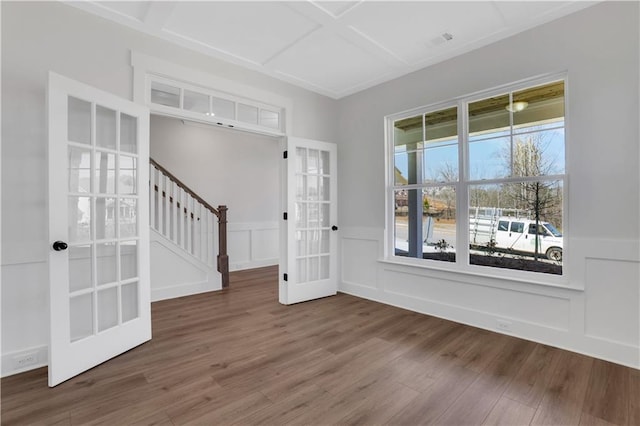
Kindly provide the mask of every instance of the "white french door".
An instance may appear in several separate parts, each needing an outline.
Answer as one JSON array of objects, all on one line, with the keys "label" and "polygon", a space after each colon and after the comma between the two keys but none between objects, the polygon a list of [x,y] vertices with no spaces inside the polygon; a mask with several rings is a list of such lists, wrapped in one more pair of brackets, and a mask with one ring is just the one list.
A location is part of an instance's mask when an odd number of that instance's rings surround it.
[{"label": "white french door", "polygon": [[287,156],[284,177],[285,185],[287,221],[282,239],[287,252],[281,257],[279,299],[282,304],[291,304],[333,295],[337,292],[337,169],[337,153],[336,144],[296,138],[287,138]]},{"label": "white french door", "polygon": [[49,386],[53,386],[151,339],[148,202],[149,112],[147,108],[59,75],[50,72],[48,91],[49,155],[49,291],[50,307]]}]

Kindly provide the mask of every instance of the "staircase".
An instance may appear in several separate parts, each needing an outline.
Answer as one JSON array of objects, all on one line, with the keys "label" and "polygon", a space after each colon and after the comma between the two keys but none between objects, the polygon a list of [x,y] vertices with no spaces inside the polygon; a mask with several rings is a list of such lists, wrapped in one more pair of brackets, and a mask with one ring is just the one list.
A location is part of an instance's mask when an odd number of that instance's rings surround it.
[{"label": "staircase", "polygon": [[[152,237],[163,246],[166,252],[170,252],[179,257],[182,263],[189,263],[210,275],[215,274],[213,267],[221,274],[217,277],[209,277],[209,280],[221,278],[222,288],[229,287],[229,266],[227,250],[227,207],[223,205],[214,208],[157,162],[150,158],[149,174],[150,186],[150,207],[149,214]],[[165,260],[154,259],[161,262]]]}]

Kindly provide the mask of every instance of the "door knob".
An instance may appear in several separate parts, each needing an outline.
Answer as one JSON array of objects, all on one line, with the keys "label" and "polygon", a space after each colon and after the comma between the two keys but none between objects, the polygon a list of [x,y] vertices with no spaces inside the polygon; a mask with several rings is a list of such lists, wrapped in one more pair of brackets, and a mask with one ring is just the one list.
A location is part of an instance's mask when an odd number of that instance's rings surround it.
[{"label": "door knob", "polygon": [[68,246],[67,243],[66,243],[62,241],[55,241],[52,246],[52,248],[56,251],[61,251],[66,250]]},{"label": "door knob", "polygon": [[337,231],[338,229],[338,227],[334,225],[334,226],[331,227],[332,231]]}]

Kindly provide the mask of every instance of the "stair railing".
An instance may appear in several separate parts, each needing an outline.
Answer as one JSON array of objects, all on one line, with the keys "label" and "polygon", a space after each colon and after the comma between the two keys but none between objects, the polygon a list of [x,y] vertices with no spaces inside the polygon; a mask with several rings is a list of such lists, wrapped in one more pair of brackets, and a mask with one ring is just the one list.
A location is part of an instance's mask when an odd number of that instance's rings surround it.
[{"label": "stair railing", "polygon": [[[227,207],[223,205],[214,208],[166,169],[150,157],[149,177],[150,181],[150,226],[164,236],[203,262],[211,266],[217,263],[217,270],[222,274],[222,287],[226,289],[229,285],[229,266],[227,248]],[[218,220],[218,254],[214,263],[214,216]]]}]

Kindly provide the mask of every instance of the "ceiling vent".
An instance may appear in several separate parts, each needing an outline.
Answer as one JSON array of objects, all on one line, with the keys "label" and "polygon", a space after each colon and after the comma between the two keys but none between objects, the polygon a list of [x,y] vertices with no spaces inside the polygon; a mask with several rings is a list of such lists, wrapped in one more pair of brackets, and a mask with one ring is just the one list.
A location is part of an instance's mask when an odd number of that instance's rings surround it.
[{"label": "ceiling vent", "polygon": [[453,35],[451,33],[445,32],[440,35],[430,40],[429,42],[433,47],[438,46],[452,40],[453,39]]}]

